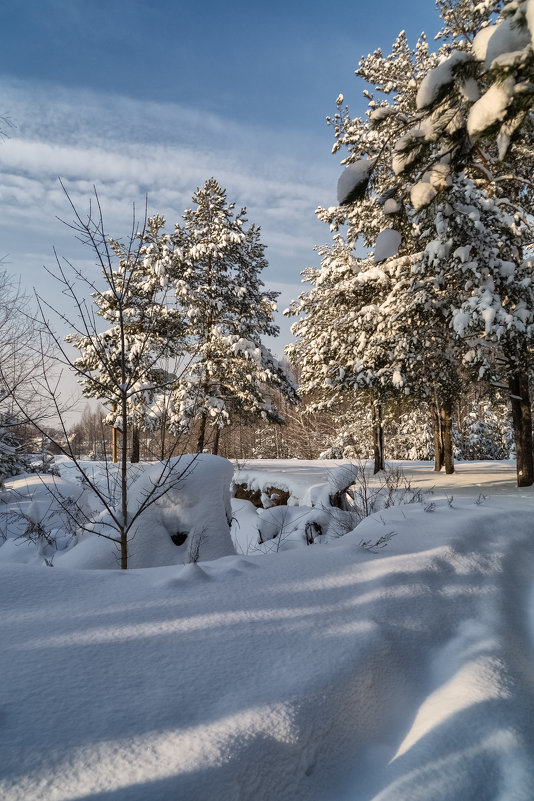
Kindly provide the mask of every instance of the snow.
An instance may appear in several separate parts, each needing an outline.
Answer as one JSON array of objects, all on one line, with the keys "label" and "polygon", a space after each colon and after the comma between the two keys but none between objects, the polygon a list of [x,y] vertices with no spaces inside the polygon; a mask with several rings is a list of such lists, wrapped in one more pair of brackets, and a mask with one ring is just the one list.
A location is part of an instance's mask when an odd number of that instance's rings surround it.
[{"label": "snow", "polygon": [[375,159],[365,159],[346,166],[338,180],[337,187],[337,196],[338,204],[342,205],[351,201],[354,195],[360,191],[364,191],[369,179],[370,173],[375,163]]},{"label": "snow", "polygon": [[442,89],[454,80],[456,70],[459,65],[472,60],[473,58],[472,54],[465,51],[453,51],[450,56],[425,75],[418,90],[416,98],[416,104],[418,111],[432,104],[440,94]]},{"label": "snow", "polygon": [[480,30],[475,37],[472,44],[472,49],[475,56],[478,61],[485,61],[488,47],[489,40],[493,35],[498,25],[490,25]]},{"label": "snow", "polygon": [[[532,489],[516,489],[512,463],[461,463],[452,477],[434,473],[429,463],[403,463],[413,482],[435,493],[422,503],[385,509],[364,520],[355,531],[334,541],[267,554],[232,555],[209,562],[132,570],[84,570],[8,562],[0,546],[2,725],[0,729],[0,796],[6,801],[72,801],[84,798],[119,801],[167,801],[172,798],[196,801],[412,801],[472,799],[530,801],[534,778],[532,652],[534,632]],[[336,462],[250,461],[239,472],[261,487],[287,485],[295,501],[321,498],[342,480]],[[34,486],[35,504],[44,498],[30,477],[7,483],[7,487]],[[391,533],[386,546],[374,553],[360,545]]]},{"label": "snow", "polygon": [[399,202],[393,198],[388,198],[385,202],[383,206],[383,211],[385,215],[394,214],[399,212],[401,207]]},{"label": "snow", "polygon": [[412,186],[410,192],[410,199],[413,206],[416,211],[421,209],[430,203],[436,197],[437,192],[430,182],[421,181]]},{"label": "snow", "polygon": [[534,44],[534,0],[527,0],[525,7],[525,16],[529,31],[530,31],[531,40]]},{"label": "snow", "polygon": [[513,97],[515,82],[513,77],[509,77],[502,82],[492,84],[482,97],[476,101],[470,110],[467,123],[467,129],[470,136],[475,136],[483,132],[492,125],[500,121],[505,117],[506,111]]},{"label": "snow", "polygon": [[[159,463],[146,469],[129,488],[128,504],[133,515],[152,492],[157,498],[140,516],[132,527],[129,564],[134,569],[185,563],[189,561],[192,548],[198,547],[201,560],[214,560],[234,553],[229,527],[232,515],[229,488],[233,473],[232,463],[219,457],[203,454],[184,456],[171,460],[166,472],[168,489],[160,498],[161,492],[156,489],[163,470]],[[117,544],[96,534],[87,535],[76,545],[54,561],[56,566],[75,568],[116,569],[119,556]],[[106,513],[95,526],[96,532],[109,533],[110,516]],[[174,535],[181,535],[184,541],[178,545],[170,538]]]},{"label": "snow", "polygon": [[393,229],[388,228],[381,231],[378,236],[375,244],[374,255],[374,262],[377,263],[381,262],[396,255],[399,249],[402,240],[402,236],[400,232]]},{"label": "snow", "polygon": [[521,27],[515,22],[514,17],[510,17],[501,21],[495,28],[492,35],[488,40],[485,58],[485,67],[490,69],[495,59],[504,54],[522,50],[531,43],[531,39],[529,29]]}]

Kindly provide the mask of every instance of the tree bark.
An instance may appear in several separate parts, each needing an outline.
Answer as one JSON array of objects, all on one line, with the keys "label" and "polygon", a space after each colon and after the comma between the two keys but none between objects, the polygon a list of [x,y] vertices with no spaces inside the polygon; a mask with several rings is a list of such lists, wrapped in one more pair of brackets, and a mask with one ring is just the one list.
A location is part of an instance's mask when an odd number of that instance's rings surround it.
[{"label": "tree bark", "polygon": [[527,372],[518,368],[515,373],[509,377],[509,384],[516,452],[517,486],[522,487],[531,486],[534,482],[534,466],[531,406]]},{"label": "tree bark", "polygon": [[132,425],[132,443],[130,460],[131,464],[140,462],[140,433],[138,425]]},{"label": "tree bark", "polygon": [[378,401],[373,404],[372,415],[373,413],[373,441],[374,463],[374,474],[376,474],[385,468],[384,454],[384,440],[382,416],[382,404]]},{"label": "tree bark", "polygon": [[167,413],[165,408],[161,425],[161,434],[160,453],[160,457],[161,461],[164,461],[165,457],[166,433]]},{"label": "tree bark", "polygon": [[120,528],[121,569],[126,570],[128,565],[128,541],[127,536],[128,516],[127,493],[127,443],[128,427],[127,406],[126,393],[123,391],[121,399],[122,434],[121,463],[121,516],[122,518]]},{"label": "tree bark", "polygon": [[221,429],[218,425],[216,428],[213,447],[212,450],[212,454],[214,455],[218,455],[220,439],[221,431]]},{"label": "tree bark", "polygon": [[436,472],[440,472],[444,463],[444,457],[441,432],[440,416],[440,412],[435,392],[433,390],[431,403],[432,423],[434,446],[435,455],[434,464],[434,469]]},{"label": "tree bark", "polygon": [[441,432],[441,436],[443,452],[443,460],[446,474],[454,473],[453,439],[452,430],[452,403],[449,399],[442,403],[440,411]]},{"label": "tree bark", "polygon": [[202,453],[204,449],[206,428],[207,421],[205,415],[202,415],[200,419],[199,431],[197,439],[196,450],[197,453]]}]

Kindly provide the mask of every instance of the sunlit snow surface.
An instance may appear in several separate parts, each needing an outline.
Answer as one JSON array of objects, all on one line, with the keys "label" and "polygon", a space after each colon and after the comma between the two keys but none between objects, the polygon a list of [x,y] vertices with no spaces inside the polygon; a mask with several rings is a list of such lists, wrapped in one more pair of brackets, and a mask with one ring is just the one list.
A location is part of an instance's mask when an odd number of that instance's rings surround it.
[{"label": "sunlit snow surface", "polygon": [[[147,801],[300,801],[531,801],[534,787],[534,526],[532,490],[516,490],[513,464],[499,463],[460,464],[454,477],[435,475],[428,463],[409,467],[414,480],[434,489],[433,502],[383,510],[337,541],[278,553],[229,556],[214,562],[128,571],[77,570],[3,561],[0,547],[0,797],[9,801]],[[327,478],[328,462],[251,462],[241,470],[261,486],[286,484],[296,503],[321,498]],[[359,544],[391,531],[395,535],[379,554],[367,553]]]}]

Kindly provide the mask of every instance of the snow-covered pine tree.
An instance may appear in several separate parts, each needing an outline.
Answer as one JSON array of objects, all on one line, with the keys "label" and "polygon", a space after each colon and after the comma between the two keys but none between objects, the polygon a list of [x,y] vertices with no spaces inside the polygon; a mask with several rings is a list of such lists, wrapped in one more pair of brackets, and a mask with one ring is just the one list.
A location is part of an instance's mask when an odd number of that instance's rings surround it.
[{"label": "snow-covered pine tree", "polygon": [[13,427],[18,422],[9,415],[2,415],[0,418],[0,489],[6,479],[16,475],[27,471],[28,467],[20,452],[21,450],[21,442],[14,432]]},{"label": "snow-covered pine tree", "polygon": [[[478,335],[504,358],[504,372],[510,387],[510,397],[515,424],[519,485],[530,485],[534,479],[530,401],[528,385],[529,358],[532,327],[528,313],[532,303],[530,284],[531,265],[524,259],[523,247],[533,240],[528,215],[532,210],[532,182],[533,155],[531,114],[518,113],[512,126],[504,107],[497,114],[494,104],[503,84],[488,88],[488,74],[484,68],[513,42],[519,47],[520,28],[504,22],[496,29],[490,25],[502,3],[471,4],[460,0],[441,0],[438,4],[445,24],[439,35],[445,42],[441,49],[441,62],[423,77],[417,89],[416,108],[410,131],[395,142],[392,167],[405,178],[416,217],[435,218],[435,229],[443,229],[426,243],[429,248],[446,249],[446,258],[440,258],[441,282],[454,289],[456,297],[449,310],[451,326],[454,309],[456,333],[468,341]],[[458,308],[469,309],[481,304],[491,293],[493,313],[486,309],[486,318],[478,317],[479,330],[472,315],[468,327],[458,325]],[[476,267],[468,277],[470,259],[461,265],[454,254],[469,252],[489,252],[480,240],[485,240],[491,252],[489,269],[482,268],[482,259],[475,259]],[[421,275],[434,275],[436,263],[427,250],[418,267]],[[493,124],[475,131],[471,123],[474,110],[480,116],[493,117]],[[497,126],[498,136],[483,143],[479,135]],[[487,196],[475,208],[472,201],[476,193],[484,190]],[[488,323],[490,313],[502,318],[496,327]],[[511,266],[501,270],[496,254]],[[503,314],[508,322],[506,336],[503,327]],[[452,212],[449,197],[454,199]],[[468,220],[473,214],[475,225]]]},{"label": "snow-covered pine tree", "polygon": [[463,458],[470,460],[481,459],[493,459],[498,460],[510,458],[513,441],[513,433],[509,413],[505,403],[490,403],[486,400],[475,402],[461,423],[458,443],[462,451]]},{"label": "snow-covered pine tree", "polygon": [[352,399],[354,417],[365,414],[360,405],[372,410],[375,471],[382,469],[384,464],[382,421],[382,406],[391,392],[391,373],[387,356],[380,302],[389,289],[389,278],[386,272],[371,259],[355,259],[349,247],[337,233],[334,245],[317,248],[321,258],[321,269],[309,268],[303,271],[303,280],[312,285],[312,289],[301,295],[298,302],[291,305],[286,314],[300,317],[291,327],[297,342],[287,348],[288,357],[301,368],[300,385],[301,392],[314,398],[311,409],[319,411],[331,408],[346,399],[347,391]]},{"label": "snow-covered pine tree", "polygon": [[230,423],[234,414],[282,423],[283,419],[273,403],[268,390],[269,385],[275,386],[293,401],[297,400],[296,391],[281,365],[261,342],[263,336],[277,334],[278,328],[273,322],[277,292],[266,290],[259,274],[267,264],[259,237],[260,230],[256,225],[246,229],[246,209],[235,212],[235,204],[227,202],[226,193],[213,177],[193,194],[194,208],[185,211],[182,224],[177,224],[173,237],[175,249],[173,263],[176,297],[187,315],[189,368],[180,381],[174,400],[176,418],[198,421],[197,451],[202,451],[207,443],[210,427],[213,432],[212,451],[217,452],[219,430]]},{"label": "snow-covered pine tree", "polygon": [[[373,388],[377,409],[385,397],[400,392],[428,400],[436,410],[433,419],[436,435],[437,470],[442,466],[442,453],[448,472],[453,470],[451,409],[459,384],[457,374],[459,359],[449,331],[449,322],[442,312],[447,300],[442,289],[438,292],[429,278],[418,275],[412,268],[425,241],[411,208],[402,202],[406,189],[402,168],[409,159],[413,148],[411,131],[416,107],[417,87],[429,68],[437,63],[437,57],[430,55],[424,35],[413,52],[409,49],[405,34],[401,33],[395,43],[391,55],[383,56],[380,50],[361,60],[357,74],[373,86],[373,92],[366,90],[369,106],[366,118],[351,118],[341,96],[337,100],[338,111],[332,120],[336,139],[333,152],[345,146],[349,152],[343,163],[347,165],[338,185],[338,206],[319,210],[317,215],[335,231],[342,225],[347,225],[347,264],[351,259],[350,250],[363,245],[375,251],[366,259],[355,260],[345,276],[309,276],[321,286],[319,293],[338,291],[338,281],[349,281],[350,287],[339,287],[339,291],[346,292],[346,314],[338,298],[330,306],[342,309],[339,320],[331,321],[337,343],[342,338],[338,330],[344,330],[346,339],[344,361],[330,361],[350,381]],[[312,314],[315,322],[319,318],[313,309],[314,300],[305,310],[302,297],[299,314]],[[394,146],[404,136],[406,150],[394,160]],[[376,90],[392,96],[392,100],[374,100]],[[441,184],[447,177],[437,169],[434,181]],[[330,270],[323,261],[323,272]],[[343,314],[348,324],[343,329]]]}]

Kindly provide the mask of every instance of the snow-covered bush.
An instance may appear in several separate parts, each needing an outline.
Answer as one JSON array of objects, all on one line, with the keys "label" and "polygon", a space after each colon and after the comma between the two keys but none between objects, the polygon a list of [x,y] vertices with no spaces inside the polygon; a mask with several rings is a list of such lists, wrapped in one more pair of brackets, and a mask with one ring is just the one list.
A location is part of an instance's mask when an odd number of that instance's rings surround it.
[{"label": "snow-covered bush", "polygon": [[328,529],[331,536],[341,536],[351,531],[365,518],[378,511],[394,506],[422,502],[424,493],[419,489],[414,489],[400,467],[386,465],[385,469],[374,476],[371,466],[363,461],[335,467],[329,474],[330,500],[333,523]]},{"label": "snow-covered bush", "polygon": [[11,561],[45,561],[51,565],[57,553],[75,545],[81,527],[90,517],[89,493],[77,483],[58,476],[48,474],[33,475],[29,473],[15,480],[4,497],[5,505],[0,506],[0,538],[6,543],[2,551],[2,560]]},{"label": "snow-covered bush", "polygon": [[258,544],[254,550],[269,553],[305,545],[326,542],[349,533],[365,518],[376,512],[393,506],[416,503],[423,500],[422,490],[414,489],[400,468],[389,466],[377,475],[373,475],[371,463],[354,462],[334,467],[328,474],[328,485],[316,485],[307,492],[303,504],[285,505],[258,509],[255,524],[258,531]]},{"label": "snow-covered bush", "polygon": [[463,457],[468,460],[485,459],[497,460],[510,458],[513,444],[513,432],[507,409],[504,405],[491,405],[486,402],[478,402],[472,409],[462,422],[460,429],[460,443]]},{"label": "snow-covered bush", "polygon": [[4,416],[0,419],[0,487],[7,478],[26,472],[27,468],[26,462],[20,452],[21,446],[20,440],[16,435],[11,426],[15,423],[11,418]]},{"label": "snow-covered bush", "polygon": [[350,414],[346,413],[339,418],[340,427],[328,448],[319,455],[319,459],[360,459],[370,457],[372,448],[372,425],[370,411],[362,414],[355,413],[351,410]]},{"label": "snow-covered bush", "polygon": [[394,425],[389,428],[386,447],[387,457],[393,459],[428,460],[434,460],[434,444],[432,428],[430,420],[430,412],[426,404],[421,404],[418,408],[400,416]]},{"label": "snow-covered bush", "polygon": [[[206,454],[197,454],[180,457],[170,461],[167,482],[167,491],[158,490],[153,501],[136,519],[129,534],[129,551],[128,566],[132,568],[153,567],[215,559],[235,553],[230,534],[231,509],[230,489],[233,473],[233,465],[223,458]],[[103,512],[94,523],[94,533],[82,535],[80,542],[61,558],[61,566],[85,568],[108,569],[120,567],[117,543],[106,538],[106,533],[114,528],[109,512]],[[147,468],[131,485],[128,492],[130,517],[143,505],[160,481],[162,464],[158,463]]]},{"label": "snow-covered bush", "polygon": [[258,509],[258,522],[257,520],[259,550],[269,552],[305,544],[311,545],[327,533],[331,518],[327,510],[320,507],[298,506],[277,506],[265,509]]}]

